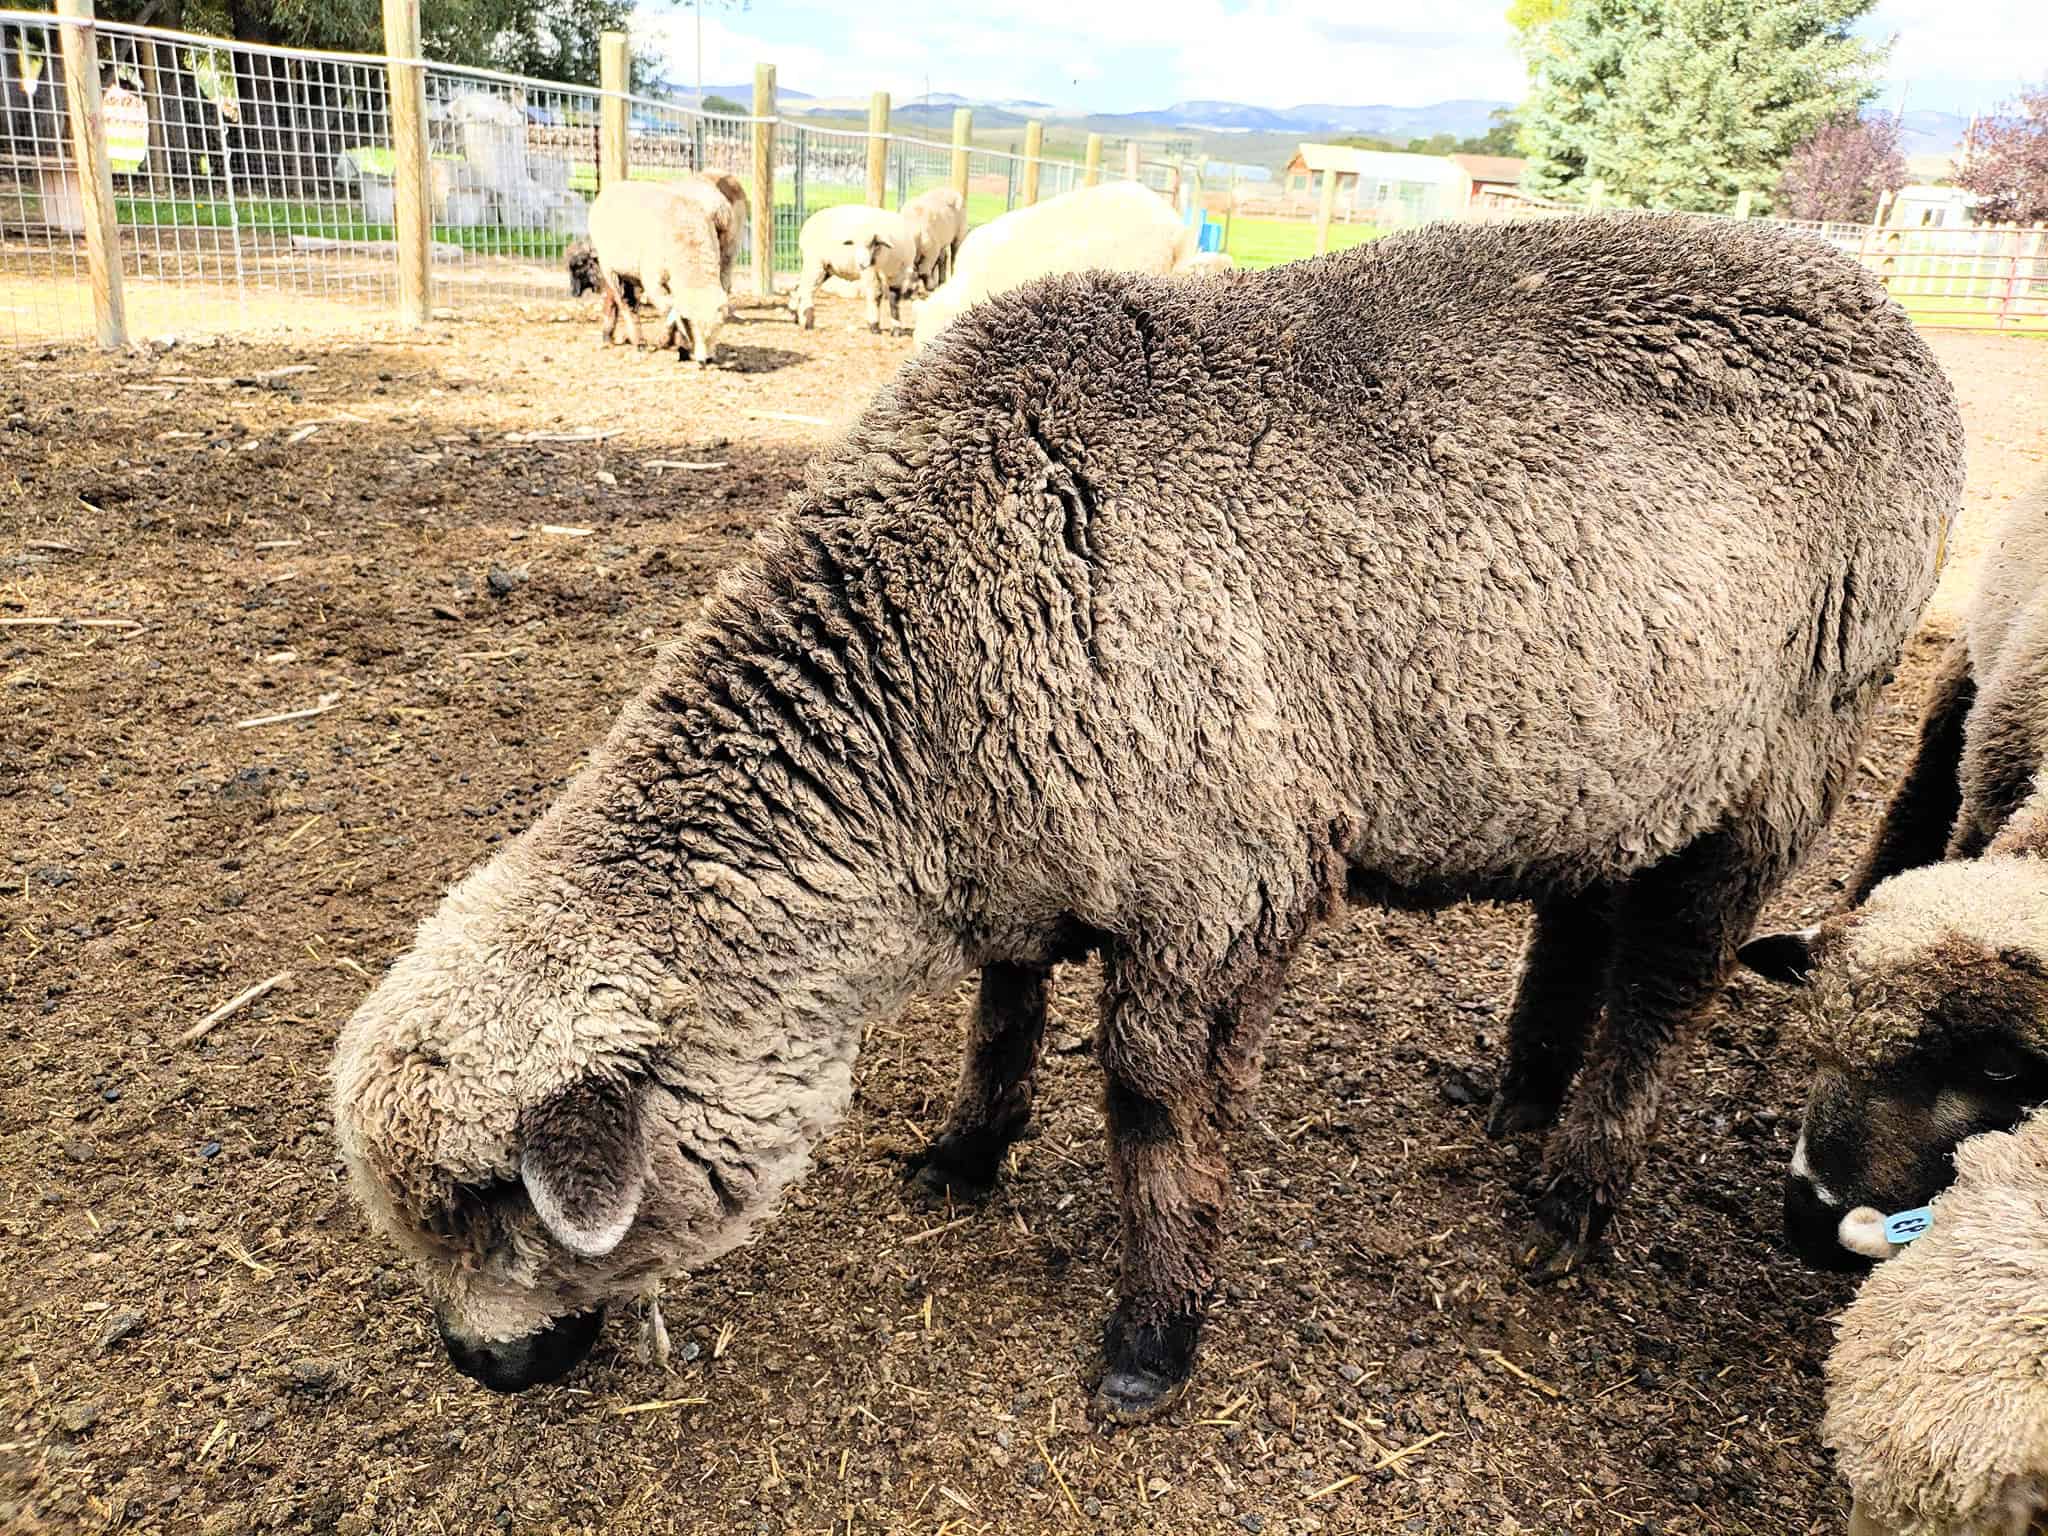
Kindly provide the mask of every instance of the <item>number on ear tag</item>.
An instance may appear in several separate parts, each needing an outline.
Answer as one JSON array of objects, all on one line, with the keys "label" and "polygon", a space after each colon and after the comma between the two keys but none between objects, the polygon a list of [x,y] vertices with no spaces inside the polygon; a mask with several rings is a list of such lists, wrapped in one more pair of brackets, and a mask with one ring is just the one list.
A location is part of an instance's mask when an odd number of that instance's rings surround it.
[{"label": "number on ear tag", "polygon": [[1897,1213],[1886,1217],[1884,1221],[1884,1236],[1887,1241],[1896,1244],[1908,1243],[1929,1230],[1934,1222],[1931,1207],[1921,1207]]}]

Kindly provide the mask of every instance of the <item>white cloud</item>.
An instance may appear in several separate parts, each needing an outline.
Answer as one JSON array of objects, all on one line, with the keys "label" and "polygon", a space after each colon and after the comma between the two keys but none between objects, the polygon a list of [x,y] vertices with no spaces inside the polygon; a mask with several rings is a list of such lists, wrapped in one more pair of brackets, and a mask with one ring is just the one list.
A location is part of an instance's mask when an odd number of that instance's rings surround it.
[{"label": "white cloud", "polygon": [[[776,62],[781,82],[813,94],[854,95],[885,88],[908,100],[926,87],[986,98],[1031,97],[1094,110],[1137,110],[1196,95],[1282,107],[1306,101],[1419,105],[1449,97],[1510,97],[1519,94],[1523,75],[1508,46],[1501,0],[1445,0],[1422,28],[1366,28],[1330,20],[1323,9],[1267,0],[1048,0],[1010,15],[975,7],[923,7],[915,22],[876,23],[875,13],[827,6],[778,4],[738,15],[708,7],[703,22],[704,78],[709,83],[746,81],[756,59]],[[633,19],[637,38],[660,47],[678,80],[694,78],[693,12],[644,4]]]},{"label": "white cloud", "polygon": [[[903,102],[929,88],[984,98],[1029,97],[1097,111],[1127,111],[1210,97],[1280,108],[1308,101],[1416,106],[1453,98],[1519,98],[1525,82],[1504,21],[1505,0],[1442,0],[1428,9],[1293,3],[1289,0],[1044,0],[1008,11],[971,3],[876,10],[818,0],[762,0],[748,11],[723,9],[713,0],[704,17],[704,79],[712,84],[748,81],[755,60],[773,60],[784,85],[813,94],[859,96],[885,88]],[[1899,35],[1887,74],[1914,87],[1909,103],[1962,110],[2007,96],[2021,79],[2048,77],[2048,5],[2041,0],[1884,0],[1860,30],[1874,36]],[[643,42],[657,41],[678,80],[694,78],[693,14],[686,7],[650,0],[635,14],[634,29]]]},{"label": "white cloud", "polygon": [[1879,35],[1898,34],[1886,71],[1895,82],[1944,80],[1978,88],[1990,96],[2009,96],[2020,81],[2048,79],[2048,4],[2033,0],[1885,0],[1870,17],[1867,29]]}]

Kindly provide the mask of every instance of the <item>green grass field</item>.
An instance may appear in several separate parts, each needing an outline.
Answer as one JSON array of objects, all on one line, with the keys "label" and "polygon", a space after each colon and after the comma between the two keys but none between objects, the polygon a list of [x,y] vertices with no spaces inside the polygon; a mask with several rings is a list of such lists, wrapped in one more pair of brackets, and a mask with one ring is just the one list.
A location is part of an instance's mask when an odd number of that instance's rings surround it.
[{"label": "green grass field", "polygon": [[[1287,220],[1233,218],[1229,221],[1226,251],[1240,267],[1265,268],[1314,256],[1316,244],[1315,227],[1310,223]],[[1385,231],[1370,225],[1333,224],[1330,229],[1329,250],[1344,250],[1379,237]]]}]

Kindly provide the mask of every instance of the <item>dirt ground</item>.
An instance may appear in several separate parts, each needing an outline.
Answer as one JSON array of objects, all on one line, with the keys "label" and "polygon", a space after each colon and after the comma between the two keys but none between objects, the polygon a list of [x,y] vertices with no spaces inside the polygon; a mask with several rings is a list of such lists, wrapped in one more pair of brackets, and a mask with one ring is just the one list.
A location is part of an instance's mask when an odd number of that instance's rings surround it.
[{"label": "dirt ground", "polygon": [[[1778,1193],[1802,1090],[1779,999],[1738,982],[1683,1072],[1659,1147],[1594,1270],[1553,1290],[1527,1288],[1506,1251],[1536,1148],[1490,1143],[1480,1131],[1524,914],[1467,906],[1427,919],[1359,911],[1310,943],[1287,991],[1258,1114],[1236,1141],[1240,1218],[1194,1391],[1166,1423],[1104,1437],[1084,1417],[1086,1372],[1114,1286],[1115,1221],[1104,1165],[1085,971],[1062,981],[1037,1135],[991,1206],[951,1224],[903,1201],[896,1157],[940,1121],[956,1068],[965,998],[934,998],[870,1039],[851,1115],[761,1242],[671,1289],[674,1374],[638,1363],[625,1317],[566,1386],[498,1399],[449,1370],[411,1276],[355,1214],[332,1155],[324,1073],[335,1031],[447,883],[536,815],[804,464],[907,352],[830,302],[808,335],[763,310],[729,331],[729,365],[713,372],[595,347],[585,323],[457,324],[420,338],[172,350],[114,359],[63,351],[0,361],[0,616],[122,619],[140,628],[0,626],[0,1527],[9,1530],[464,1532],[1210,1531],[1231,1533],[1838,1532],[1845,1501],[1817,1441],[1821,1365],[1847,1282],[1803,1272],[1779,1240]],[[2048,456],[2048,343],[1942,335],[1972,431],[1971,516],[2011,496]],[[1841,823],[1773,915],[1803,919],[1827,907],[1903,751],[1943,618],[1915,645]],[[192,1045],[179,1035],[245,987],[285,971],[290,979]],[[1968,527],[1948,590],[1968,578]]]}]

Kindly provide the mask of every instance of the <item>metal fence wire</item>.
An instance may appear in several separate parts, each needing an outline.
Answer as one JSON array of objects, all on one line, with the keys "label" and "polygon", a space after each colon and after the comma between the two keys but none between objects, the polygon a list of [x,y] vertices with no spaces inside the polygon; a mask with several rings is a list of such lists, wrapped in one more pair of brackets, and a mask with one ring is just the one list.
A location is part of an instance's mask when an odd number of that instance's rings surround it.
[{"label": "metal fence wire", "polygon": [[[393,64],[419,67],[424,79],[431,218],[430,303],[441,311],[481,313],[565,300],[564,247],[584,231],[599,183],[604,90],[378,55],[278,48],[107,21],[92,28],[118,231],[114,247],[131,336],[344,329],[388,324],[399,300],[396,167],[390,95]],[[60,20],[47,13],[0,9],[0,343],[38,344],[96,334],[86,237],[87,201],[73,148]],[[625,98],[627,175],[666,180],[698,171],[731,172],[752,188],[756,132],[774,136],[772,206],[752,209],[741,265],[765,230],[771,276],[793,277],[802,222],[821,208],[866,199],[869,134],[810,122],[717,114],[632,94]],[[1899,230],[1845,224],[1812,229],[1880,273],[1899,298],[1930,323],[2048,325],[2048,231],[2034,230]],[[893,208],[953,179],[954,146],[894,133],[885,137],[883,205]],[[964,182],[971,228],[1021,205],[1029,162],[1015,153],[969,146]],[[1195,164],[1151,160],[1136,167],[1144,185],[1191,205],[1200,177]],[[1037,196],[1049,199],[1082,185],[1084,168],[1070,159],[1040,158]],[[1127,144],[1105,145],[1103,180],[1128,176]],[[1522,207],[1509,217],[1565,211]]]},{"label": "metal fence wire", "polygon": [[[276,47],[112,22],[93,25],[114,194],[118,259],[130,334],[141,337],[295,329],[330,331],[388,324],[397,301],[396,164],[390,106],[390,58]],[[563,251],[586,228],[600,173],[602,90],[425,62],[425,85],[432,233],[432,305],[449,312],[564,300]],[[86,201],[71,140],[60,20],[47,13],[0,9],[0,342],[21,345],[90,337],[95,330],[85,240]],[[822,207],[865,199],[868,134],[776,119],[771,271],[793,277],[802,221]],[[699,170],[733,173],[750,186],[757,121],[638,95],[626,97],[628,176],[669,180]],[[894,207],[951,177],[952,147],[894,134],[887,139],[886,206]],[[1020,157],[976,148],[969,153],[969,207],[976,224],[1018,205],[1024,178]],[[1078,165],[1042,160],[1039,196],[1051,197],[1080,183]],[[760,211],[754,210],[739,261],[750,268]]]}]

